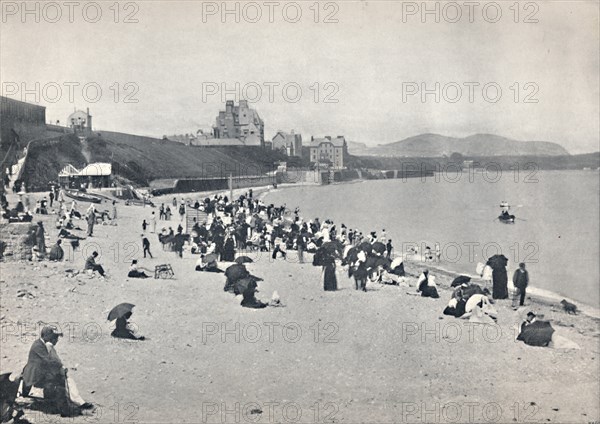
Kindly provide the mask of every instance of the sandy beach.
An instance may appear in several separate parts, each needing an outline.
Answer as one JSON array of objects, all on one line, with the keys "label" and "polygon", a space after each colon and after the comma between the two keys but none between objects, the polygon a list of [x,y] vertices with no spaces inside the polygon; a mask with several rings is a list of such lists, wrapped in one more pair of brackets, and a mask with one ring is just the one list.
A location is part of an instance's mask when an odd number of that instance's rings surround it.
[{"label": "sandy beach", "polygon": [[[339,291],[323,292],[321,268],[298,263],[294,251],[285,259],[272,260],[269,253],[255,254],[247,269],[262,279],[257,297],[266,302],[277,289],[284,307],[255,310],[240,307],[241,298],[223,291],[224,275],[194,272],[195,255],[185,252],[183,258],[161,249],[156,235],[148,233],[154,258],[141,259],[141,221],[150,217],[152,208],[119,204],[118,226],[99,225],[74,254],[66,250],[68,261],[61,263],[5,260],[2,264],[0,318],[2,333],[0,372],[19,372],[26,363],[28,351],[44,323],[57,323],[65,334],[56,349],[75,380],[84,399],[98,406],[92,415],[67,419],[26,409],[26,418],[32,421],[115,423],[119,422],[162,423],[316,422],[357,423],[440,422],[596,422],[600,419],[599,388],[600,332],[598,319],[582,314],[569,316],[556,304],[528,301],[526,306],[514,312],[509,300],[497,301],[498,326],[477,325],[441,314],[453,291],[448,287],[455,275],[434,269],[440,299],[415,297],[415,288],[369,284],[366,293],[356,291],[343,266],[337,268]],[[580,351],[530,347],[515,340],[517,328],[531,309],[551,322],[558,333],[580,345]],[[147,341],[124,341],[111,338],[107,313],[121,301],[136,304],[132,320]],[[174,280],[126,278],[130,260],[135,257],[147,268],[170,263],[175,273]],[[66,269],[82,270],[85,258],[93,250],[100,252],[99,261],[108,272],[109,279],[91,278],[82,273],[69,277]],[[45,222],[49,246],[56,240],[55,216],[34,217]],[[408,274],[416,276],[425,266],[420,263],[405,263]],[[17,297],[19,289],[26,289],[32,296]],[[169,225],[176,227],[179,219],[175,215]],[[97,209],[110,208],[104,201]]]}]

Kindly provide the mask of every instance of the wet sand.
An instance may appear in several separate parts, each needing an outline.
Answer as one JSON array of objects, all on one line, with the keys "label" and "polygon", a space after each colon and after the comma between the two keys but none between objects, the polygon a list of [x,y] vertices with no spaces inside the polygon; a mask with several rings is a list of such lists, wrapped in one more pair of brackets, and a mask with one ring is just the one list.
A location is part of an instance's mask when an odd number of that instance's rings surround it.
[{"label": "wet sand", "polygon": [[[28,409],[26,417],[33,422],[50,419],[60,422],[259,422],[312,422],[369,423],[420,422],[592,422],[600,419],[599,388],[600,333],[598,320],[584,315],[568,315],[556,306],[528,301],[529,305],[514,312],[509,301],[497,301],[498,326],[475,325],[441,314],[452,293],[448,287],[454,275],[434,270],[441,299],[414,297],[414,288],[369,284],[367,293],[355,291],[345,269],[338,267],[338,292],[323,292],[321,269],[308,264],[297,264],[295,252],[291,252],[287,261],[263,253],[247,268],[265,281],[259,283],[259,298],[267,302],[276,289],[285,307],[253,310],[240,307],[241,299],[223,291],[224,275],[192,271],[197,257],[186,252],[183,259],[161,249],[156,236],[149,234],[155,259],[141,259],[141,221],[150,217],[152,209],[120,204],[118,226],[96,226],[95,235],[81,243],[81,249],[63,263],[3,262],[0,285],[2,338],[0,372],[19,371],[25,365],[30,344],[39,336],[40,322],[57,322],[65,334],[56,349],[75,380],[84,399],[99,406],[93,417],[64,418],[43,416]],[[545,316],[559,333],[580,345],[582,350],[559,350],[531,347],[515,340],[515,328],[530,309]],[[136,304],[132,320],[148,340],[140,342],[112,340],[106,314],[121,301]],[[127,279],[127,269],[134,256],[147,268],[170,262],[175,272],[175,280]],[[65,269],[82,270],[86,255],[95,249],[102,253],[98,261],[106,267],[110,279],[90,278],[81,274],[69,279]],[[48,246],[55,241],[54,216],[43,217],[49,235]],[[424,267],[422,263],[406,263],[407,272],[416,276]],[[34,298],[16,297],[19,289],[27,289]],[[170,224],[175,228],[178,221],[174,216]],[[98,209],[111,209],[105,202]]]}]

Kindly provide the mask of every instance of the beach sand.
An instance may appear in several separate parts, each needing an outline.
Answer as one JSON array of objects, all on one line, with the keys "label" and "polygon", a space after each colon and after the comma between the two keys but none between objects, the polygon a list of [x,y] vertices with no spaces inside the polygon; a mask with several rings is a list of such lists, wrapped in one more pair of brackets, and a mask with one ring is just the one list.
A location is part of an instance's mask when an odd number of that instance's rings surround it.
[{"label": "beach sand", "polygon": [[[141,259],[141,221],[150,217],[151,207],[125,206],[120,202],[118,226],[96,226],[94,237],[82,241],[80,250],[63,263],[12,261],[2,262],[0,318],[2,329],[0,372],[20,371],[26,362],[29,349],[44,322],[58,323],[65,335],[56,347],[84,399],[98,406],[93,417],[62,418],[25,410],[32,423],[51,419],[55,422],[193,422],[303,422],[374,423],[428,422],[596,422],[600,419],[599,390],[600,333],[598,320],[585,315],[568,315],[557,305],[532,302],[515,313],[509,300],[497,302],[498,326],[471,325],[466,321],[441,314],[452,293],[448,286],[454,275],[434,270],[441,298],[432,299],[411,295],[416,289],[370,284],[367,293],[355,291],[345,269],[338,267],[338,292],[323,292],[321,268],[296,263],[296,253],[291,252],[287,261],[263,253],[247,268],[260,278],[258,298],[267,302],[276,289],[285,307],[254,310],[240,307],[240,298],[223,291],[224,275],[192,271],[197,257],[185,252],[183,260],[161,249],[156,236],[149,233],[154,259]],[[581,350],[559,350],[531,347],[515,340],[516,328],[530,309],[550,320],[558,333],[579,344]],[[110,338],[111,327],[106,317],[112,307],[124,301],[136,304],[132,321],[148,341],[121,341]],[[149,268],[168,262],[174,268],[175,279],[166,280],[126,278],[132,256]],[[110,278],[105,280],[81,274],[68,278],[65,269],[83,270],[85,256],[97,249]],[[55,241],[54,216],[44,216],[49,246]],[[407,272],[417,275],[425,264],[406,263]],[[16,297],[19,289],[27,289],[34,297]],[[176,229],[178,216],[169,223]],[[98,209],[111,209],[105,202]]]}]

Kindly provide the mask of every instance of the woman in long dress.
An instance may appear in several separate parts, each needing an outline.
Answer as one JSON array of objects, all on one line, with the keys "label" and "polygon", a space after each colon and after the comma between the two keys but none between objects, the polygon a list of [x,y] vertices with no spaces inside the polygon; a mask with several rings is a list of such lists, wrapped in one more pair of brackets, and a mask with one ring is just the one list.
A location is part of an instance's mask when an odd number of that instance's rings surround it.
[{"label": "woman in long dress", "polygon": [[231,262],[235,261],[235,251],[234,242],[232,237],[228,237],[224,244],[223,251],[221,258],[222,261]]},{"label": "woman in long dress", "polygon": [[322,261],[324,273],[324,291],[337,291],[337,283],[335,259],[334,255],[330,254],[325,254]]}]

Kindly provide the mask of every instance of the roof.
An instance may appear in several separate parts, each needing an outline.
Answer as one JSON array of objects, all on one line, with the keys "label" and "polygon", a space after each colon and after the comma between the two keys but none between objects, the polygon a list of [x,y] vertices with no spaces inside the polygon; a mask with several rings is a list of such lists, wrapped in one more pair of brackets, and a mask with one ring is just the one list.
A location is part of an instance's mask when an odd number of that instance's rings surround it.
[{"label": "roof", "polygon": [[109,163],[103,163],[97,162],[99,163],[95,163],[89,164],[79,172],[79,176],[110,176],[112,173],[112,165]]},{"label": "roof", "polygon": [[0,97],[0,104],[5,105],[7,105],[11,103],[14,104],[18,104],[23,105],[28,107],[44,109],[45,111],[46,107],[44,106],[17,100],[9,97],[1,96]]},{"label": "roof", "polygon": [[324,137],[326,138],[315,138],[311,141],[310,146],[311,147],[318,147],[323,143],[330,143],[335,147],[343,147],[346,143],[345,138],[343,137],[331,138]]},{"label": "roof", "polygon": [[277,141],[274,139],[281,137],[282,137],[282,141],[286,143],[292,143],[296,141],[296,140],[301,141],[301,135],[299,134],[293,133],[289,133],[282,131],[278,131],[274,137],[273,136],[272,141]]},{"label": "roof", "polygon": [[60,177],[71,176],[110,176],[112,172],[112,165],[109,163],[93,163],[88,165],[81,170],[77,170],[73,165],[69,164],[62,169],[59,174]]},{"label": "roof", "polygon": [[79,170],[76,169],[73,165],[69,164],[63,168],[59,173],[59,176],[68,176],[79,175]]}]

